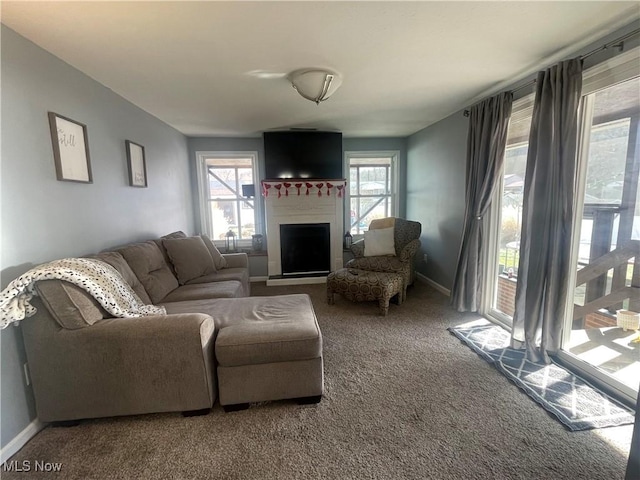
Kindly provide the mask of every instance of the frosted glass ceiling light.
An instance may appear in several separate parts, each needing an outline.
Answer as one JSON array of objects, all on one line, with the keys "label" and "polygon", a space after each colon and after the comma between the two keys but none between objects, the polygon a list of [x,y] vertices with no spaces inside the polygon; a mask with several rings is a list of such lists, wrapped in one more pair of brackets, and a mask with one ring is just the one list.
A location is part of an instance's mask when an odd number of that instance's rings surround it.
[{"label": "frosted glass ceiling light", "polygon": [[342,82],[340,75],[330,70],[310,68],[306,69],[297,70],[289,74],[288,78],[294,88],[301,96],[318,104],[327,99],[338,89]]}]

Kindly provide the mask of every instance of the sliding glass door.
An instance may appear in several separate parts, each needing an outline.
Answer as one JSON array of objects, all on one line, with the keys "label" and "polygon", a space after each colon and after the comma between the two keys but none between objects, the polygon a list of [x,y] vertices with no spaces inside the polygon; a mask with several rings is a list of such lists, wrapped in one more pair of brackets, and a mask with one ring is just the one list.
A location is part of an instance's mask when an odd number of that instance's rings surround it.
[{"label": "sliding glass door", "polygon": [[[606,384],[633,401],[637,395],[640,378],[640,332],[635,325],[619,323],[621,318],[633,318],[633,312],[640,312],[640,163],[640,48],[623,53],[585,72],[579,126],[578,173],[573,238],[573,258],[575,274],[567,288],[574,292],[567,304],[561,357],[588,375]],[[515,294],[518,278],[523,191],[533,100],[532,96],[514,102],[506,146],[503,178],[492,202],[482,312],[493,320],[510,328],[515,307]]]},{"label": "sliding glass door", "polygon": [[640,78],[636,77],[598,90],[583,97],[583,131],[580,151],[582,179],[578,205],[574,247],[577,271],[571,317],[566,320],[564,350],[599,374],[606,377],[615,387],[632,395],[637,392],[640,379],[640,343],[633,342],[639,337],[632,312],[640,312],[640,197],[638,190],[640,167],[639,121],[640,117]]}]

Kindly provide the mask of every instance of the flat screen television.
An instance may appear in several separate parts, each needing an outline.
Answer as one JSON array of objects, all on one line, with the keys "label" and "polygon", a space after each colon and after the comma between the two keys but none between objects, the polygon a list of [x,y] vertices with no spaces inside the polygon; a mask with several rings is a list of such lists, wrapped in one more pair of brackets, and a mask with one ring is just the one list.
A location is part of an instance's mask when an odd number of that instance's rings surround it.
[{"label": "flat screen television", "polygon": [[263,133],[265,157],[265,179],[289,178],[332,179],[344,178],[343,167],[342,132],[302,131],[285,131],[283,132],[267,132]]}]

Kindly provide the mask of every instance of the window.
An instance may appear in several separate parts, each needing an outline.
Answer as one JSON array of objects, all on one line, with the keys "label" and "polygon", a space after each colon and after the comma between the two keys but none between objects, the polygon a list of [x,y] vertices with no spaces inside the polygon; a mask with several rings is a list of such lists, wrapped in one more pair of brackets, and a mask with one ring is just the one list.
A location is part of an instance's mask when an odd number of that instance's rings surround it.
[{"label": "window", "polygon": [[398,206],[397,197],[397,164],[398,152],[346,152],[347,169],[349,176],[349,198],[347,204],[350,208],[349,221],[349,229],[352,234],[360,234],[367,230],[370,222],[375,219],[397,215]]},{"label": "window", "polygon": [[198,174],[201,205],[201,229],[210,236],[213,240],[222,241],[229,230],[233,231],[239,240],[250,240],[252,235],[256,233],[257,229],[256,203],[259,197],[243,197],[242,185],[255,185],[257,176],[256,169],[256,162],[257,154],[253,152],[239,152],[235,153],[221,152],[199,152],[197,156],[198,160]]}]

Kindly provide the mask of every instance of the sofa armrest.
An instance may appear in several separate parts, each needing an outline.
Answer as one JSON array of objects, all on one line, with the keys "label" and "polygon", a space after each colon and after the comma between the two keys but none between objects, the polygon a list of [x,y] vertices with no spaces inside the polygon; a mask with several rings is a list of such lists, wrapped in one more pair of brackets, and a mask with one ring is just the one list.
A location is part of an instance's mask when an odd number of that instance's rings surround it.
[{"label": "sofa armrest", "polygon": [[[202,347],[209,341],[215,330],[214,320],[208,315],[199,313],[184,313],[128,318],[110,318],[99,321],[91,327],[77,330],[61,330],[60,335],[64,338],[65,334],[78,331],[77,335],[86,335],[81,339],[69,339],[74,342],[82,341],[82,348],[99,348],[103,345],[107,348],[116,344],[121,348],[131,348],[137,351],[133,354],[137,356],[144,356],[145,351],[151,352],[171,346],[175,354],[179,355],[198,344]],[[168,352],[164,351],[160,361],[164,364]]]},{"label": "sofa armrest", "polygon": [[248,260],[248,255],[245,253],[235,253],[231,254],[221,254],[225,259],[227,263],[227,268],[248,268],[249,265]]},{"label": "sofa armrest", "polygon": [[53,334],[29,335],[28,354],[39,418],[43,421],[54,421],[159,412],[195,410],[211,407],[216,395],[213,349],[215,338],[214,320],[207,314],[193,313],[131,318],[111,318],[102,320],[89,327],[74,330],[60,329]]},{"label": "sofa armrest", "polygon": [[400,253],[400,261],[404,262],[410,261],[414,257],[421,245],[421,241],[418,239],[414,239],[405,246]]},{"label": "sofa armrest", "polygon": [[364,239],[362,239],[352,243],[351,247],[351,251],[355,258],[359,258],[364,257]]}]

